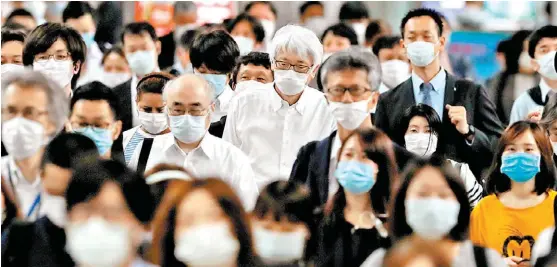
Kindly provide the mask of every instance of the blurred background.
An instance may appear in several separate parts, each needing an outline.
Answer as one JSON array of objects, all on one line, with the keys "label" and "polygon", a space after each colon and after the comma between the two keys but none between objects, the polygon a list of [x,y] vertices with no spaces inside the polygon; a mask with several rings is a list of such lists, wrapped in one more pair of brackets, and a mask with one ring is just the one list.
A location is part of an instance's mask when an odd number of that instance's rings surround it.
[{"label": "blurred background", "polygon": [[[509,38],[521,30],[530,30],[545,24],[557,24],[557,1],[463,1],[452,0],[448,1],[362,1],[369,15],[369,21],[380,20],[390,34],[400,34],[399,25],[402,18],[409,10],[419,7],[431,7],[444,14],[451,29],[448,48],[449,54],[466,58],[473,67],[467,77],[486,84],[507,65],[501,41]],[[90,5],[95,9],[94,15],[97,26],[95,40],[99,43],[114,44],[118,43],[121,27],[129,22],[146,20],[155,27],[159,36],[163,36],[174,31],[173,9],[174,1],[130,1],[114,2],[90,1]],[[61,22],[63,9],[67,6],[67,1],[1,1],[2,24],[13,10],[20,8],[26,9],[34,15],[38,24],[48,21],[53,22]],[[223,23],[243,12],[250,1],[226,1],[204,0],[194,2],[197,7],[197,25],[203,25],[207,23]],[[304,1],[289,2],[271,1],[276,10],[275,30],[289,23],[305,24],[299,11]],[[319,35],[330,25],[339,22],[339,13],[344,1],[320,1],[323,7],[319,25],[305,25]]]}]

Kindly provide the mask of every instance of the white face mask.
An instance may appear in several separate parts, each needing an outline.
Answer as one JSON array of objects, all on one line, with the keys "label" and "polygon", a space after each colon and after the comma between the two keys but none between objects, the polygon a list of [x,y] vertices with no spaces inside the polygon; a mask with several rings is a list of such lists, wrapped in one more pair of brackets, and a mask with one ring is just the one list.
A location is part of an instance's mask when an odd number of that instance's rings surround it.
[{"label": "white face mask", "polygon": [[168,121],[166,113],[147,113],[142,111],[138,111],[138,117],[141,124],[144,129],[149,133],[155,135],[160,133],[168,128]]},{"label": "white face mask", "polygon": [[140,76],[143,76],[152,72],[155,71],[156,65],[156,53],[154,49],[152,50],[142,51],[138,51],[126,55],[126,58],[132,70],[132,72]]},{"label": "white face mask", "polygon": [[267,40],[271,40],[275,31],[275,22],[268,20],[264,19],[260,20],[260,21],[264,29],[265,35],[265,39]]},{"label": "white face mask", "polygon": [[364,100],[356,102],[350,103],[334,102],[330,101],[329,106],[331,109],[333,115],[339,124],[344,128],[348,130],[353,130],[359,127],[370,114],[370,111],[368,107],[369,100]]},{"label": "white face mask", "polygon": [[290,96],[299,94],[305,89],[309,74],[298,73],[293,70],[282,70],[274,69],[274,81],[280,91],[286,95]]},{"label": "white face mask", "polygon": [[434,44],[429,42],[420,41],[416,41],[406,45],[407,53],[408,56],[413,65],[420,67],[424,67],[431,64],[437,55],[435,52]]},{"label": "white face mask", "polygon": [[406,149],[411,152],[419,156],[428,157],[432,155],[436,151],[438,140],[437,135],[428,133],[413,133],[405,135],[405,139]]},{"label": "white face mask", "polygon": [[271,231],[261,227],[257,227],[254,231],[254,241],[258,254],[266,264],[271,264],[290,263],[302,259],[305,250],[306,240],[306,234],[304,231],[300,230],[293,232],[279,232]]},{"label": "white face mask", "polygon": [[539,63],[539,68],[538,73],[547,78],[553,80],[557,80],[557,69],[556,71],[557,66],[555,66],[555,59],[557,52],[557,51],[552,51],[543,56],[539,59],[537,61],[538,65]]},{"label": "white face mask", "polygon": [[309,29],[313,32],[318,36],[321,36],[323,32],[327,27],[327,25],[329,25],[328,21],[323,17],[319,16],[320,17],[312,17],[306,20],[305,24],[304,22],[304,27]]},{"label": "white face mask", "polygon": [[359,23],[353,23],[351,24],[358,37],[358,43],[360,44],[364,44],[365,40],[365,34],[367,26],[367,24],[362,22],[357,22]]},{"label": "white face mask", "polygon": [[100,217],[93,217],[84,222],[78,223],[70,223],[66,229],[66,237],[67,235],[66,248],[67,251],[78,266],[120,266],[127,260],[131,250],[131,237],[129,229],[121,225],[109,222]]},{"label": "white face mask", "polygon": [[460,210],[460,204],[455,200],[449,200],[436,197],[426,197],[424,198],[415,198],[407,199],[405,203],[406,209],[406,218],[408,224],[418,236],[432,240],[439,240],[448,235],[457,223]]},{"label": "white face mask", "polygon": [[551,142],[552,144],[554,154],[557,155],[557,142]]},{"label": "white face mask", "polygon": [[45,138],[45,129],[40,123],[21,117],[17,117],[2,123],[2,140],[9,155],[13,156],[16,160],[20,160],[28,158],[36,154],[47,142],[47,138]]},{"label": "white face mask", "polygon": [[189,266],[219,266],[236,261],[240,247],[238,240],[230,233],[229,226],[225,223],[216,223],[209,225],[197,226],[180,233],[176,239],[176,246],[174,252],[176,258]]},{"label": "white face mask", "polygon": [[23,65],[15,64],[3,64],[0,66],[1,70],[1,75],[5,77],[8,77],[4,75],[9,75],[16,72],[21,71],[25,68],[24,67]]},{"label": "white face mask", "polygon": [[69,60],[59,62],[54,60],[55,59],[51,59],[44,63],[33,62],[33,69],[42,73],[53,81],[57,83],[61,88],[64,88],[71,83],[71,80],[73,76],[73,61]]},{"label": "white face mask", "polygon": [[194,116],[187,114],[179,116],[169,116],[170,126],[171,131],[174,136],[180,141],[187,144],[197,142],[204,136],[207,131],[206,123],[206,119],[208,115],[202,116]]},{"label": "white face mask", "polygon": [[254,40],[253,39],[242,36],[233,36],[233,38],[237,44],[239,48],[240,52],[240,55],[246,55],[252,51],[253,51],[255,44]]},{"label": "white face mask", "polygon": [[112,88],[116,87],[116,86],[124,83],[130,79],[131,79],[131,74],[127,73],[113,72],[107,72],[103,70],[101,75],[103,76],[99,77],[99,81],[106,85],[107,87]]},{"label": "white face mask", "polygon": [[408,79],[411,75],[409,71],[410,67],[408,63],[401,60],[391,60],[381,63],[382,78],[382,82],[388,87],[392,89],[399,85],[401,83]]},{"label": "white face mask", "polygon": [[260,88],[266,84],[253,80],[248,80],[246,81],[242,81],[237,83],[234,90],[236,94],[237,94],[243,91],[248,90]]},{"label": "white face mask", "polygon": [[529,52],[524,51],[520,53],[519,60],[519,66],[523,68],[524,69],[532,69],[531,58],[528,53]]}]

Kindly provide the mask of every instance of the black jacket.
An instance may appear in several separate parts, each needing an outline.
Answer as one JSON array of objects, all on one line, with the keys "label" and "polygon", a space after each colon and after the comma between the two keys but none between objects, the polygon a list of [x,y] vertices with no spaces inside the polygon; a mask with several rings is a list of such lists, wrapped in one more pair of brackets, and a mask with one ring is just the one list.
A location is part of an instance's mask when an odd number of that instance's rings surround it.
[{"label": "black jacket", "polygon": [[113,88],[113,90],[119,99],[120,113],[120,118],[122,122],[122,133],[129,129],[133,128],[133,112],[131,103],[132,99],[131,90],[131,83],[132,79],[128,80],[128,81]]},{"label": "black jacket", "polygon": [[227,116],[223,116],[220,120],[215,122],[211,123],[209,130],[208,130],[210,134],[217,137],[222,138],[223,132],[225,127],[226,121]]},{"label": "black jacket", "polygon": [[[332,144],[337,133],[335,130],[330,136],[323,140],[319,141],[313,141],[303,146],[298,153],[291,172],[290,179],[309,186],[313,207],[317,209],[321,209],[328,199],[329,181],[329,169],[331,154]],[[399,169],[403,169],[409,161],[415,158],[414,154],[399,146],[394,143],[394,149],[395,155]],[[319,210],[314,211],[319,214]]]},{"label": "black jacket", "polygon": [[161,43],[161,52],[159,56],[158,57],[158,63],[160,68],[163,69],[173,66],[174,62],[176,45],[175,43],[174,36],[174,31],[173,31],[168,34],[159,38],[159,39]]},{"label": "black jacket", "polygon": [[42,217],[32,223],[16,222],[7,230],[2,235],[2,266],[9,266],[18,267],[22,266],[39,267],[70,267],[75,265],[71,258],[65,251],[66,237],[64,230],[55,225],[46,217]]},{"label": "black jacket", "polygon": [[[460,134],[450,120],[446,109],[444,107],[442,126],[437,148],[437,153],[459,162],[464,162],[469,164],[476,177],[481,177],[482,171],[489,167],[492,161],[494,147],[504,128],[495,111],[494,104],[490,101],[486,92],[482,86],[466,80],[459,80],[454,76],[447,73],[444,100],[444,105],[462,106],[466,108],[468,124],[474,126],[476,132],[474,141],[471,146],[467,144],[464,135]],[[375,125],[389,135],[391,139],[399,144],[404,144],[404,133],[407,129],[401,129],[400,120],[406,109],[416,104],[413,90],[412,79],[410,78],[397,87],[385,93],[380,96],[375,116]]]}]

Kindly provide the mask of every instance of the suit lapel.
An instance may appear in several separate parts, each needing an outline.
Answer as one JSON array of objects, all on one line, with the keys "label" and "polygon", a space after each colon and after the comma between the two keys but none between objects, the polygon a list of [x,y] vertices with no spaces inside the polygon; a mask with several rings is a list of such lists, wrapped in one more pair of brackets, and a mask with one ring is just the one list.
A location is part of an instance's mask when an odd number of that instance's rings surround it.
[{"label": "suit lapel", "polygon": [[315,153],[316,154],[315,163],[310,166],[316,167],[315,176],[317,184],[320,190],[318,190],[321,203],[326,203],[328,198],[329,182],[329,177],[330,159],[333,140],[337,133],[335,130],[327,139],[320,141],[317,145]]},{"label": "suit lapel", "polygon": [[412,106],[416,104],[416,100],[414,94],[413,87],[412,78],[410,78],[404,82],[401,86],[401,107],[408,107]]}]

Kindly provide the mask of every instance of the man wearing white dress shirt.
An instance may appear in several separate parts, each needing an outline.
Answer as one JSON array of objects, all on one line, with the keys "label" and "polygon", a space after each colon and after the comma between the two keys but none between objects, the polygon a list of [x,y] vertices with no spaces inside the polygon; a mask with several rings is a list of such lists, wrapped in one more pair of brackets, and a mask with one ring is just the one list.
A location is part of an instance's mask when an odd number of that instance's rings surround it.
[{"label": "man wearing white dress shirt", "polygon": [[38,218],[41,207],[41,193],[42,189],[40,177],[40,165],[45,146],[63,127],[69,112],[69,100],[61,87],[38,72],[25,69],[11,74],[3,79],[2,87],[2,140],[9,155],[2,158],[1,165],[2,183],[6,183],[7,187],[12,191],[21,213],[26,220],[32,221]]},{"label": "man wearing white dress shirt", "polygon": [[215,93],[213,87],[200,76],[192,74],[186,74],[171,82],[165,89],[163,93],[163,98],[167,105],[167,111],[171,133],[155,137],[152,150],[157,152],[151,154],[146,166],[146,171],[160,163],[176,164],[183,167],[199,178],[217,177],[230,184],[241,198],[247,211],[254,207],[259,192],[254,178],[254,174],[247,156],[242,151],[231,144],[208,133],[211,120],[211,116],[215,109],[214,99]]},{"label": "man wearing white dress shirt", "polygon": [[223,139],[232,143],[247,154],[257,177],[257,183],[260,188],[277,179],[288,179],[290,172],[298,151],[302,146],[311,141],[324,139],[336,129],[336,122],[327,106],[323,93],[307,86],[314,76],[322,60],[323,52],[323,47],[316,35],[312,31],[300,26],[288,25],[278,30],[271,42],[268,50],[274,73],[274,83],[262,85],[265,90],[250,90],[233,98],[231,102],[223,135]]}]

